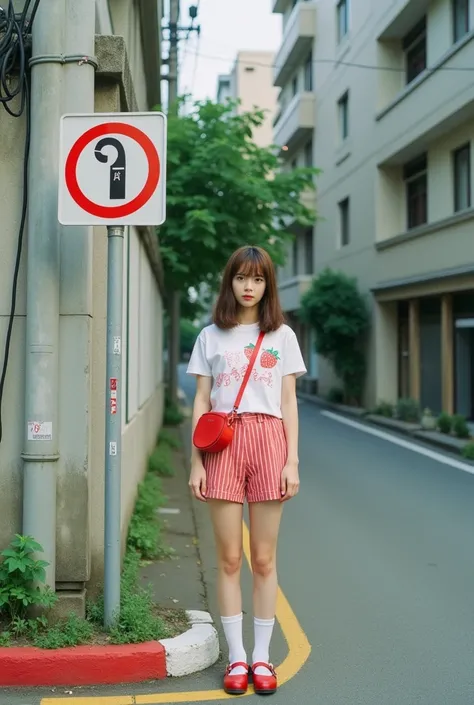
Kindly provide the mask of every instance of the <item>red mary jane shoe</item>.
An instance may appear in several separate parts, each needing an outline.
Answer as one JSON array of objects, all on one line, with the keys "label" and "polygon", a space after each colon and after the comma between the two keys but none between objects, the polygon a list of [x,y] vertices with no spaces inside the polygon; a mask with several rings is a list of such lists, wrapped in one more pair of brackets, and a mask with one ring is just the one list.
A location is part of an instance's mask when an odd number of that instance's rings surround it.
[{"label": "red mary jane shoe", "polygon": [[[261,662],[257,662],[252,665],[252,676],[255,693],[259,695],[267,695],[274,694],[277,689],[277,675],[272,665]],[[267,668],[271,675],[259,675],[254,672],[259,667]]]},{"label": "red mary jane shoe", "polygon": [[[249,665],[243,662],[236,662],[228,666],[224,678],[224,689],[227,694],[236,695],[241,695],[246,693],[248,689],[248,677]],[[243,674],[239,674],[231,675],[231,671],[238,666],[245,668],[246,672]]]}]

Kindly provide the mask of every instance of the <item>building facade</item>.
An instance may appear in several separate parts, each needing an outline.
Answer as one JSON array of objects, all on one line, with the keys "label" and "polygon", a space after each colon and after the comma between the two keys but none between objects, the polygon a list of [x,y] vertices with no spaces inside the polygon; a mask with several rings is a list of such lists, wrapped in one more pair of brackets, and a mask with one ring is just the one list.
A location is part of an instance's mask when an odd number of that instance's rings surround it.
[{"label": "building facade", "polygon": [[[436,412],[443,410],[474,418],[474,269],[471,256],[472,204],[472,142],[474,135],[474,85],[470,68],[474,65],[474,3],[470,0],[380,0],[376,3],[345,0],[274,0],[274,12],[283,12],[285,29],[274,78],[277,85],[291,86],[291,72],[300,59],[303,45],[312,52],[313,82],[310,100],[314,100],[312,137],[314,163],[323,170],[318,180],[317,208],[319,217],[313,232],[313,265],[315,274],[328,266],[356,277],[361,290],[367,294],[372,316],[365,401],[367,405],[409,396]],[[291,159],[291,137],[304,128],[303,114],[298,112],[292,129],[285,133],[277,122],[275,136]],[[336,383],[329,364],[319,360],[319,388],[323,394]],[[292,104],[303,105],[305,94],[299,83]],[[306,13],[313,23],[301,19]]]},{"label": "building facade", "polygon": [[[104,482],[106,385],[106,335],[107,229],[61,227],[52,221],[52,227],[59,227],[60,275],[48,274],[52,288],[57,288],[59,307],[56,325],[59,331],[57,349],[51,350],[57,360],[57,390],[51,389],[55,417],[50,429],[57,453],[49,459],[54,465],[56,495],[55,584],[65,610],[84,611],[85,589],[94,589],[103,577]],[[123,548],[138,486],[145,472],[148,454],[153,449],[162,418],[163,402],[162,329],[162,275],[158,241],[154,229],[127,227],[124,248],[122,440],[122,542]],[[89,37],[83,38],[97,60],[98,68],[84,67],[93,73],[89,91],[76,92],[73,73],[80,68],[71,63],[61,69],[60,112],[123,112],[149,110],[160,103],[161,5],[143,0],[87,0],[81,7],[91,18]],[[27,438],[26,398],[25,361],[30,352],[27,338],[28,310],[27,250],[24,246],[19,274],[17,302],[8,370],[3,397],[3,437],[0,446],[0,542],[3,549],[23,527],[23,481],[25,470],[25,447],[31,453]],[[0,187],[2,195],[2,235],[0,247],[0,337],[4,342],[10,314],[11,291],[22,202],[23,145],[25,132],[25,118],[14,119],[0,108]],[[51,171],[45,169],[43,178],[57,194],[57,144],[51,143]],[[66,0],[64,25],[70,27],[78,8],[74,0]],[[67,33],[54,39],[63,53],[69,48],[58,43],[70,41]],[[49,446],[38,441],[34,451],[39,454],[49,453]]]},{"label": "building facade", "polygon": [[273,143],[273,123],[277,107],[278,90],[273,84],[273,71],[274,53],[266,51],[239,51],[230,74],[218,76],[217,95],[217,102],[224,103],[229,99],[241,101],[237,112],[249,112],[256,108],[265,111],[266,116],[263,125],[254,131],[254,140],[257,145],[265,147]]}]

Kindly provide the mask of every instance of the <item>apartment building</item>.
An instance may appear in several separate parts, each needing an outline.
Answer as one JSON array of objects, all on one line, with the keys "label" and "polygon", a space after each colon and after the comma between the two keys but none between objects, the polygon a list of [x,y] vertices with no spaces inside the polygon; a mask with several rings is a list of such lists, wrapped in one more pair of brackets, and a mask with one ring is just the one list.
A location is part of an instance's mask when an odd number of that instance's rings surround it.
[{"label": "apartment building", "polygon": [[[104,544],[104,484],[106,395],[107,279],[107,228],[59,227],[53,202],[51,228],[58,228],[60,267],[56,267],[54,253],[41,266],[57,299],[52,309],[56,317],[57,337],[38,323],[30,341],[26,332],[39,313],[34,309],[27,276],[27,247],[23,247],[18,280],[17,305],[2,407],[3,434],[0,445],[1,490],[0,511],[0,541],[3,549],[15,534],[23,532],[23,478],[27,464],[45,459],[39,475],[46,472],[45,466],[53,467],[56,495],[44,509],[55,516],[55,582],[66,610],[84,611],[85,588],[94,589],[102,579]],[[99,68],[70,64],[60,68],[63,91],[57,113],[52,112],[51,159],[43,151],[45,167],[43,178],[51,192],[57,195],[59,115],[68,112],[132,112],[153,109],[160,101],[160,84],[162,3],[145,0],[87,0],[82,7],[88,21],[80,43],[80,50],[96,57]],[[162,420],[164,389],[162,354],[163,284],[158,241],[154,228],[127,227],[125,236],[123,277],[122,404],[122,482],[121,503],[122,545],[124,549],[129,519],[135,503],[137,485],[141,481]],[[2,194],[2,228],[0,268],[0,317],[1,365],[10,315],[10,305],[23,197],[23,149],[25,129],[25,117],[15,119],[0,108],[0,190]],[[47,382],[43,394],[51,394],[51,417],[32,419],[27,416],[25,400],[29,391],[25,377],[26,358],[33,353],[54,355],[57,365],[57,385]],[[78,8],[75,0],[64,1],[64,26],[73,27]],[[29,426],[32,421],[47,422],[49,438],[30,438]],[[76,90],[75,72],[90,71],[89,90]],[[64,32],[52,45],[69,54]],[[48,9],[48,4],[40,3],[38,14]],[[44,535],[34,537],[43,544]]]},{"label": "apartment building", "polygon": [[228,99],[241,101],[238,111],[243,112],[251,111],[257,108],[266,112],[266,118],[261,127],[254,131],[254,140],[258,146],[267,146],[273,143],[273,122],[277,106],[278,89],[273,85],[273,71],[274,53],[266,51],[240,51],[237,55],[234,65],[230,74],[218,76],[217,101],[224,104]]},{"label": "apartment building", "polygon": [[[369,302],[372,316],[365,404],[411,396],[438,413],[442,409],[474,418],[474,266],[472,254],[472,227],[474,216],[472,197],[472,143],[474,136],[474,2],[470,0],[316,0],[274,0],[274,11],[283,13],[285,29],[274,78],[290,101],[274,132],[288,159],[302,160],[302,147],[292,147],[299,134],[312,135],[314,160],[323,173],[318,179],[317,207],[320,217],[313,231],[314,274],[329,266],[356,277]],[[312,94],[307,95],[300,80],[293,95],[293,72],[299,62],[301,79],[303,48],[306,54],[312,51]],[[282,289],[298,289],[291,305],[297,306],[306,273],[299,267],[306,262],[303,256],[293,267],[293,285],[288,270],[281,282]],[[325,394],[335,381],[328,363],[319,360],[319,388]],[[313,105],[312,132],[301,108],[305,103]],[[293,110],[293,126],[284,132],[284,119],[289,122]]]},{"label": "apartment building", "polygon": [[[280,147],[285,169],[291,169],[300,166],[313,167],[315,162],[316,97],[314,79],[315,70],[314,57],[317,32],[317,1],[275,0],[273,10],[283,15],[283,35],[282,44],[276,56],[273,77],[274,85],[279,88],[278,107],[274,121],[274,143]],[[288,224],[294,238],[287,254],[286,264],[279,272],[279,285],[281,302],[289,323],[297,334],[309,374],[299,382],[309,391],[316,391],[315,383],[319,375],[314,332],[307,326],[301,323],[298,318],[301,297],[309,287],[315,273],[314,228],[302,228],[293,222]],[[308,208],[315,209],[315,195],[313,191],[303,195]]]}]

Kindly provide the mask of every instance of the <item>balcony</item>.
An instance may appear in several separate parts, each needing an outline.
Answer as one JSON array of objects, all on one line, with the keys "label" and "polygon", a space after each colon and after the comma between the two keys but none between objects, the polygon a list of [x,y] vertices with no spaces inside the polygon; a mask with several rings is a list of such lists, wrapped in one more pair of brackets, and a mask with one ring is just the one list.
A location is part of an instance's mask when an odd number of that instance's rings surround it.
[{"label": "balcony", "polygon": [[284,153],[289,157],[295,147],[305,139],[309,138],[315,128],[316,122],[316,94],[308,92],[303,92],[296,95],[282,113],[275,125],[274,132],[274,141],[280,148],[289,147]]},{"label": "balcony", "polygon": [[471,72],[462,69],[474,65],[474,32],[471,32],[462,40],[448,50],[445,55],[416,78],[391,100],[376,116],[376,127],[374,135],[374,147],[379,156],[379,164],[403,164],[428,146],[431,142],[456,129],[458,125],[474,119],[474,85]]},{"label": "balcony", "polygon": [[290,80],[295,68],[306,59],[313,46],[316,35],[316,23],[317,3],[313,0],[309,0],[305,2],[298,2],[292,11],[283,35],[282,44],[275,60],[274,79],[274,85],[282,87]]}]

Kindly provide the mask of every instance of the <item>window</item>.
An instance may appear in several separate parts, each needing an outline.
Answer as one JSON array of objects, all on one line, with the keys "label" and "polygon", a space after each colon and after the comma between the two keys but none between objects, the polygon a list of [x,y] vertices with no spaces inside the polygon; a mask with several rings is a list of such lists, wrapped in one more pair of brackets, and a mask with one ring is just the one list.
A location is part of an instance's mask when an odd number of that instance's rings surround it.
[{"label": "window", "polygon": [[348,245],[350,241],[349,213],[349,198],[346,198],[338,204],[339,206],[340,228],[340,246],[343,247]]},{"label": "window", "polygon": [[314,251],[313,250],[313,229],[311,228],[305,231],[304,240],[305,262],[305,274],[310,275],[314,274],[313,269],[314,265],[313,264]]},{"label": "window", "polygon": [[295,76],[292,81],[292,95],[294,96],[297,94],[298,90],[298,78],[299,77]]},{"label": "window", "polygon": [[305,167],[312,167],[313,165],[313,141],[311,140],[305,145],[304,152],[304,161]]},{"label": "window", "polygon": [[427,156],[424,154],[404,166],[404,178],[406,186],[407,214],[407,225],[408,229],[416,228],[427,223],[428,219],[428,215],[427,208],[428,204],[427,193],[428,184],[427,171]]},{"label": "window", "polygon": [[341,42],[344,37],[348,34],[349,28],[349,0],[339,0],[337,4],[337,22],[338,42]]},{"label": "window", "polygon": [[454,206],[455,212],[461,211],[471,207],[471,145],[467,144],[456,150],[453,154],[454,186]]},{"label": "window", "polygon": [[452,0],[453,33],[453,39],[455,43],[457,42],[469,32],[470,26],[469,0]]},{"label": "window", "polygon": [[426,16],[406,35],[403,41],[403,49],[405,53],[406,75],[406,81],[408,85],[427,68],[427,51],[426,28]]},{"label": "window", "polygon": [[347,91],[340,99],[338,102],[339,124],[339,129],[340,141],[343,142],[346,140],[349,134],[349,94]]},{"label": "window", "polygon": [[304,69],[304,90],[308,92],[313,91],[313,56],[311,51],[305,64]]}]

